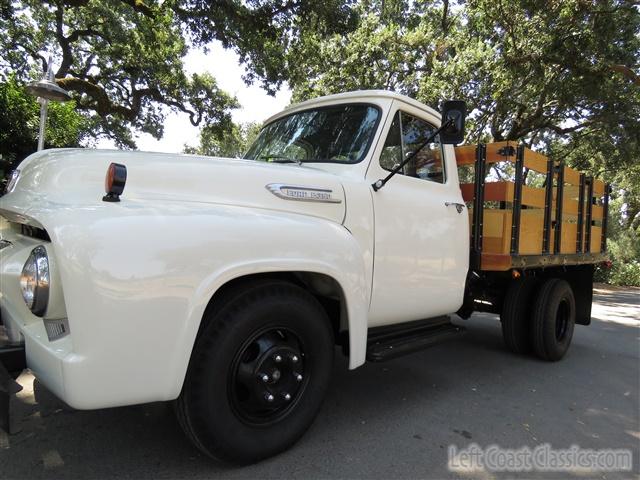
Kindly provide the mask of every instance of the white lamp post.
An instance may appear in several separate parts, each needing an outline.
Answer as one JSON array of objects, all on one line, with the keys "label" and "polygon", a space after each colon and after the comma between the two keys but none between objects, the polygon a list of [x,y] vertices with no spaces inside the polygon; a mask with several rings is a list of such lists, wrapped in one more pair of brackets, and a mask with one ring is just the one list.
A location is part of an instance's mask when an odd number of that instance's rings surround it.
[{"label": "white lamp post", "polygon": [[38,152],[44,148],[46,120],[47,122],[48,105],[49,101],[67,101],[71,99],[69,93],[55,83],[52,67],[51,58],[48,60],[47,71],[42,79],[36,82],[29,84],[26,88],[27,92],[37,97],[41,105],[41,110],[38,140]]}]

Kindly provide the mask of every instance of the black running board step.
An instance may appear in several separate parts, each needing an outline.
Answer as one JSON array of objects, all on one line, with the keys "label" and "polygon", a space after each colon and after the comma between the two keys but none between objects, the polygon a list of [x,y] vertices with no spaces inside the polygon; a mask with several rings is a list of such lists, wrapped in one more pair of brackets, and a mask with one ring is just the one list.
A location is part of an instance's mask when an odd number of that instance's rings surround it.
[{"label": "black running board step", "polygon": [[440,323],[435,325],[428,325],[418,329],[412,328],[395,332],[391,334],[386,333],[379,336],[374,335],[369,338],[366,357],[368,361],[376,362],[389,360],[433,346],[458,336],[464,332],[464,328],[448,323]]}]

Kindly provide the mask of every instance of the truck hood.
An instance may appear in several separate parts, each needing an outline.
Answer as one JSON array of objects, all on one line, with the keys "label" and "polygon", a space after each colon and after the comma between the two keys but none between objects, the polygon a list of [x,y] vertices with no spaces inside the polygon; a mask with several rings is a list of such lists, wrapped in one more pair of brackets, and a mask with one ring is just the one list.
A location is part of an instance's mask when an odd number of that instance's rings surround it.
[{"label": "truck hood", "polygon": [[52,149],[36,153],[24,160],[19,167],[20,175],[12,192],[0,199],[0,209],[28,215],[30,209],[46,203],[66,207],[94,205],[101,202],[107,168],[113,162],[127,166],[127,181],[121,201],[154,201],[157,209],[164,202],[191,202],[221,204],[278,210],[316,216],[342,223],[345,215],[345,193],[337,176],[306,165],[267,163],[249,160],[172,154],[82,149]]}]

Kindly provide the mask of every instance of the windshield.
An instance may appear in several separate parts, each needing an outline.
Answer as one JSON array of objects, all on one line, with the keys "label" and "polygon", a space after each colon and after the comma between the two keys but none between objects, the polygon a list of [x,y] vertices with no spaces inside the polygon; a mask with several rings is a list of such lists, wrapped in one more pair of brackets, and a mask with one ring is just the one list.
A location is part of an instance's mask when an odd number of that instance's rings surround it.
[{"label": "windshield", "polygon": [[321,162],[356,163],[362,160],[366,154],[373,137],[379,117],[379,109],[371,105],[355,104],[342,104],[301,111],[276,120],[264,127],[244,158],[272,162]]}]

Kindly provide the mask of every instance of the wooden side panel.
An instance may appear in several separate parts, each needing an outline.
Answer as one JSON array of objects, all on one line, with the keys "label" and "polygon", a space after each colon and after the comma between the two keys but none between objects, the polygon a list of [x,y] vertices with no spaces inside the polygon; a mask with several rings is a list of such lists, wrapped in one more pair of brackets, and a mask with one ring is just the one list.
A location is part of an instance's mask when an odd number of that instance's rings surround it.
[{"label": "wooden side panel", "polygon": [[576,245],[577,227],[577,223],[572,223],[564,222],[562,228],[562,234],[560,252],[563,254],[576,253]]},{"label": "wooden side panel", "polygon": [[522,205],[534,207],[542,209],[545,205],[545,189],[541,188],[534,188],[523,185],[522,188]]},{"label": "wooden side panel", "polygon": [[577,186],[580,184],[580,172],[569,167],[564,167],[564,179],[565,183],[566,183]]},{"label": "wooden side panel", "polygon": [[567,198],[563,198],[563,214],[576,215],[578,214],[579,206],[578,201],[573,199]]},{"label": "wooden side panel", "polygon": [[464,145],[455,147],[456,162],[458,166],[465,165],[472,165],[475,163],[476,151],[476,145]]},{"label": "wooden side panel", "polygon": [[521,214],[520,227],[519,253],[524,255],[529,254],[542,254],[543,239],[544,219],[543,211],[535,210],[522,210]]},{"label": "wooden side panel", "polygon": [[483,252],[490,253],[499,253],[508,254],[510,251],[511,227],[512,215],[510,210],[485,209],[484,214]]},{"label": "wooden side panel", "polygon": [[595,179],[597,180],[594,180],[593,192],[595,197],[600,197],[604,195],[605,184],[603,181],[599,180]]},{"label": "wooden side panel", "polygon": [[543,173],[543,174],[547,172],[547,157],[539,153],[526,148],[524,152],[524,166],[539,173]]},{"label": "wooden side panel", "polygon": [[[511,237],[515,183],[511,181],[485,182],[484,198],[483,241],[482,247],[481,268],[486,270],[503,271],[513,268],[511,250]],[[549,237],[549,252],[555,251],[557,221],[561,222],[561,229],[559,254],[572,255],[577,253],[577,237],[581,174],[576,170],[565,166],[562,172],[564,178],[562,208],[562,218],[556,218],[557,211],[556,206],[557,187],[553,185],[550,211],[551,231]],[[544,232],[546,189],[522,185],[519,235],[516,256],[542,256]],[[605,184],[599,180],[593,180],[593,198],[584,198],[582,236],[585,253],[599,254],[600,249],[604,209],[600,199],[604,196]],[[486,145],[486,163],[507,162],[515,163],[516,142],[497,142]],[[542,174],[547,174],[548,158],[525,147],[524,152],[524,167]],[[456,154],[458,165],[471,165],[475,163],[476,145],[456,147]],[[472,202],[475,190],[474,184],[462,184],[461,189],[465,202]],[[591,205],[591,226],[586,223],[587,203]],[[585,247],[587,232],[590,237],[590,248]],[[470,223],[472,218],[472,209],[469,209]],[[555,184],[559,175],[554,172]],[[514,155],[503,155],[512,151]],[[523,265],[521,257],[519,265]]]},{"label": "wooden side panel", "polygon": [[[514,182],[490,182],[485,184],[485,201],[497,201],[512,202],[514,194]],[[522,188],[522,205],[543,209],[545,205],[545,190],[542,188],[535,188],[524,185]],[[463,199],[468,202],[472,201],[474,196],[474,184],[460,184]]]},{"label": "wooden side panel", "polygon": [[603,218],[603,207],[599,205],[593,205],[592,208],[592,220],[595,221],[601,221]]},{"label": "wooden side panel", "polygon": [[601,242],[602,228],[598,226],[592,226],[591,235],[591,247],[590,252],[595,253],[599,252],[601,247]]},{"label": "wooden side panel", "polygon": [[[515,162],[515,155],[504,156],[497,153],[505,147],[510,146],[516,147],[518,143],[511,141],[505,141],[501,142],[497,142],[486,144],[486,159],[487,163],[494,163],[506,161]],[[463,145],[461,146],[455,147],[456,160],[457,166],[468,165],[472,165],[475,163],[476,149],[476,145]]]},{"label": "wooden side panel", "polygon": [[483,253],[481,260],[481,269],[489,271],[505,271],[510,269],[512,265],[511,256],[507,254],[495,254]]}]

